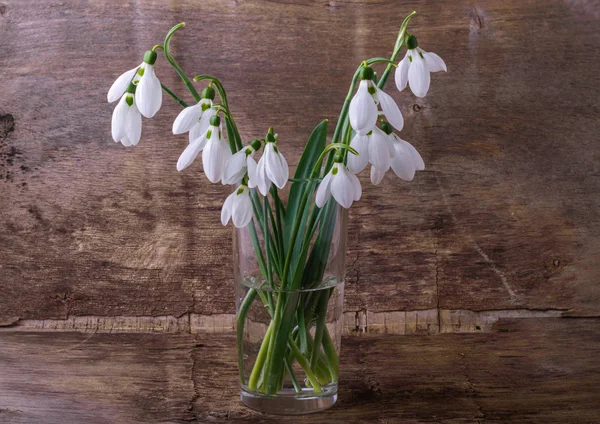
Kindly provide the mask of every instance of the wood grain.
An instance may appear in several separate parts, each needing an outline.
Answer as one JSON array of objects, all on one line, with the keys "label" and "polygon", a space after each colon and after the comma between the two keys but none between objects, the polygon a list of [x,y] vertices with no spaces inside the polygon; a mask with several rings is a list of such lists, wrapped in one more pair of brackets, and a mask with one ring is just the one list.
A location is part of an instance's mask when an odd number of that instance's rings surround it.
[{"label": "wood grain", "polygon": [[[408,185],[388,175],[380,187],[372,187],[363,174],[364,198],[352,209],[347,274],[347,311],[383,312],[429,310],[565,310],[574,315],[599,314],[600,196],[597,89],[600,52],[600,8],[597,2],[458,0],[449,6],[434,2],[242,1],[77,1],[47,2],[10,0],[0,7],[0,100],[0,322],[9,323],[19,319],[65,319],[71,316],[171,316],[229,314],[233,313],[230,230],[219,224],[219,209],[229,189],[206,182],[199,163],[179,174],[174,165],[187,140],[168,131],[179,107],[168,100],[154,120],[144,120],[143,139],[135,149],[113,144],[110,135],[111,106],[104,97],[115,76],[138,63],[144,50],[159,42],[173,23],[186,21],[186,28],[173,39],[174,52],[188,74],[213,73],[224,81],[244,139],[258,137],[274,124],[289,162],[295,163],[312,128],[323,118],[336,119],[355,65],[368,56],[388,56],[403,16],[417,9],[412,29],[424,49],[436,52],[447,61],[449,73],[433,75],[431,92],[424,100],[388,87],[406,117],[404,136],[420,150],[429,168]],[[160,57],[156,71],[163,82],[180,93],[184,88]]]},{"label": "wood grain", "polygon": [[339,402],[331,409],[319,415],[293,418],[260,414],[243,407],[240,402],[233,335],[171,335],[44,333],[0,332],[0,423],[20,424],[125,423],[222,423],[227,422],[260,423],[433,423],[594,423],[600,421],[600,372],[597,361],[600,350],[600,321],[592,319],[544,319],[504,320],[495,325],[495,333],[427,336],[373,336],[347,337],[343,338]]},{"label": "wood grain", "polygon": [[3,333],[0,338],[0,423],[23,423],[32,424],[39,423],[56,424],[79,423],[134,423],[167,422],[194,418],[188,407],[195,394],[191,379],[193,364],[191,353],[195,345],[193,337],[187,335],[112,334],[45,333]]}]

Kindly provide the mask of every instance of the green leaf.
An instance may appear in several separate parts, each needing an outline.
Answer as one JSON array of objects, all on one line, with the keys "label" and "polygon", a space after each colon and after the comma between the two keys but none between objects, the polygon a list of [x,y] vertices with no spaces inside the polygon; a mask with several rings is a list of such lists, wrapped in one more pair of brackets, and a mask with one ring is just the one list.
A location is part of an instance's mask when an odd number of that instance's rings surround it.
[{"label": "green leaf", "polygon": [[[292,183],[288,199],[284,223],[284,246],[286,246],[286,250],[293,247],[288,246],[290,240],[295,218],[298,213],[299,204],[301,200],[307,185],[304,181],[310,178],[315,163],[325,148],[327,133],[328,120],[324,120],[319,124],[315,128],[307,142],[303,153],[298,164],[294,177],[295,182]],[[300,211],[302,214],[306,211]]]},{"label": "green leaf", "polygon": [[227,135],[228,140],[232,153],[236,153],[238,151],[243,147],[239,134],[236,129],[229,117],[229,116],[225,115],[225,120]]}]

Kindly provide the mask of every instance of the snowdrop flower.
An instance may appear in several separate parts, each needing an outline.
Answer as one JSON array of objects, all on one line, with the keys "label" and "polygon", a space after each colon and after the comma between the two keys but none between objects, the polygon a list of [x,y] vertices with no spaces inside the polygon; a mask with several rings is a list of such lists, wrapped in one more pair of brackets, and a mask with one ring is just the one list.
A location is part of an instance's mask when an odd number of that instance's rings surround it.
[{"label": "snowdrop flower", "polygon": [[236,228],[242,228],[248,225],[252,219],[253,213],[252,204],[250,196],[250,190],[247,186],[242,184],[231,194],[227,198],[222,208],[221,219],[222,224],[225,225],[232,219],[233,223]]},{"label": "snowdrop flower", "polygon": [[232,156],[228,143],[223,139],[220,127],[220,117],[216,115],[210,118],[210,125],[203,135],[190,143],[181,155],[176,166],[179,172],[189,166],[194,160],[201,150],[202,152],[202,160],[204,168],[204,172],[209,180],[214,183],[218,182],[222,179],[227,162]]},{"label": "snowdrop flower", "polygon": [[315,200],[316,204],[319,208],[323,207],[332,194],[334,198],[343,208],[349,208],[354,201],[358,201],[362,194],[362,189],[359,181],[355,174],[348,170],[344,164],[340,162],[336,162],[328,173],[321,182],[318,188]]},{"label": "snowdrop flower", "polygon": [[218,112],[212,108],[215,95],[215,90],[211,87],[205,87],[201,94],[201,100],[195,105],[187,107],[181,111],[174,121],[172,131],[175,135],[189,132],[189,139],[190,143],[203,135],[210,125],[210,118]]},{"label": "snowdrop flower", "polygon": [[390,168],[393,152],[390,145],[388,135],[378,127],[374,127],[372,131],[365,135],[356,134],[352,140],[350,146],[356,150],[360,154],[357,156],[351,153],[348,156],[348,168],[354,173],[358,173],[362,171],[370,161],[371,165],[384,173]]},{"label": "snowdrop flower", "polygon": [[[223,179],[223,184],[238,184],[247,173],[250,181],[254,183],[256,179],[255,174],[256,176],[257,163],[253,157],[254,153],[260,149],[262,143],[258,140],[255,140],[249,145],[243,148],[232,156],[228,162],[225,169]],[[254,186],[250,184],[252,189]]]},{"label": "snowdrop flower", "polygon": [[265,196],[269,190],[272,182],[280,189],[284,187],[289,177],[289,170],[287,162],[283,155],[280,153],[278,148],[275,144],[276,138],[273,134],[272,128],[270,128],[266,139],[266,143],[263,150],[263,154],[258,163],[254,178],[250,175],[251,180],[249,184],[252,187],[257,187],[262,195]]},{"label": "snowdrop flower", "polygon": [[122,96],[120,101],[113,111],[112,120],[112,129],[111,127],[112,136],[115,142],[120,142],[125,146],[137,145],[141,136],[142,122],[141,115],[135,103],[135,98],[136,86],[130,83],[126,91]]},{"label": "snowdrop flower", "polygon": [[395,80],[398,90],[403,91],[409,83],[412,92],[418,97],[425,97],[428,91],[430,84],[430,72],[448,71],[446,65],[442,59],[435,53],[426,52],[418,47],[417,39],[412,35],[408,37],[406,42],[407,52],[405,56],[399,63],[395,73]]},{"label": "snowdrop flower", "polygon": [[360,135],[365,135],[371,131],[376,125],[378,114],[377,105],[380,104],[384,115],[389,122],[398,130],[402,130],[404,122],[400,110],[392,97],[377,87],[372,80],[374,76],[374,72],[372,68],[368,67],[362,67],[360,74],[361,81],[357,92],[351,100],[349,111],[349,116],[351,127]]},{"label": "snowdrop flower", "polygon": [[[388,123],[384,122],[381,126],[380,135],[375,138],[375,133],[367,140],[368,148],[364,147],[364,140],[352,140],[351,146],[361,153],[361,149],[366,154],[368,153],[369,160],[372,164],[370,175],[371,181],[374,185],[378,185],[390,167],[398,177],[405,181],[412,181],[416,171],[425,169],[424,161],[416,149],[410,144],[392,132],[392,128]],[[366,165],[364,158],[361,161],[357,155],[349,154],[348,159],[348,165],[351,170],[360,168],[358,172],[363,169]],[[378,140],[378,147],[374,147],[373,140]],[[375,160],[371,160],[372,150],[376,156]],[[352,142],[356,143],[353,147]],[[350,168],[351,164],[354,168]]]},{"label": "snowdrop flower", "polygon": [[133,83],[137,85],[135,100],[136,105],[141,114],[147,118],[151,118],[157,113],[161,106],[162,102],[162,88],[160,82],[156,76],[154,70],[154,66],[157,56],[156,52],[150,50],[145,53],[143,61],[141,65],[126,72],[119,76],[108,91],[107,99],[110,104],[120,98],[125,92],[129,84]]}]

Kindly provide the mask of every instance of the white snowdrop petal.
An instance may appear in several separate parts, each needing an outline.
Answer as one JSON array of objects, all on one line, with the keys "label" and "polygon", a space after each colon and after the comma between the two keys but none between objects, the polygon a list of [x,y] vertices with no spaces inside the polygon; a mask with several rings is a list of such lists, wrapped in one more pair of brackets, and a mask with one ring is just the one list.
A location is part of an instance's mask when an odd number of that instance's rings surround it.
[{"label": "white snowdrop petal", "polygon": [[323,179],[320,184],[317,190],[315,201],[317,207],[322,208],[330,197],[330,187],[332,176],[331,170]]},{"label": "white snowdrop petal", "polygon": [[223,205],[221,213],[221,219],[222,225],[227,225],[231,217],[233,204],[235,199],[237,190],[236,190],[227,197]]},{"label": "white snowdrop petal", "polygon": [[198,138],[195,142],[188,144],[179,158],[177,164],[177,170],[181,171],[189,166],[193,162],[204,146],[206,138]]},{"label": "white snowdrop petal", "polygon": [[264,154],[265,158],[266,172],[268,179],[276,185],[280,189],[284,188],[289,176],[289,170],[287,162],[281,153],[277,151],[274,143],[267,143]]},{"label": "white snowdrop petal", "polygon": [[348,168],[354,173],[358,173],[362,171],[366,166],[368,164],[369,158],[368,142],[369,136],[356,134],[351,141],[350,146],[356,150],[360,154],[358,156],[351,153],[348,154],[347,158],[347,162]]},{"label": "white snowdrop petal", "polygon": [[408,82],[408,73],[410,65],[410,61],[408,57],[408,50],[407,53],[404,58],[404,59],[400,61],[396,69],[395,74],[395,82],[397,87],[399,91],[403,91],[406,87]]},{"label": "white snowdrop petal", "polygon": [[265,166],[266,161],[264,153],[258,162],[257,167],[255,174],[255,181],[253,185],[255,185],[263,196],[267,194],[267,192],[270,187],[270,183],[267,179]]},{"label": "white snowdrop petal", "polygon": [[405,147],[409,150],[416,170],[419,171],[423,171],[425,168],[425,164],[421,156],[417,150],[413,145],[406,141],[398,137],[397,140]]},{"label": "white snowdrop petal", "polygon": [[120,141],[122,145],[127,147],[132,145],[131,141],[125,135]]},{"label": "white snowdrop petal", "polygon": [[227,163],[225,169],[223,177],[223,184],[236,184],[240,182],[244,175],[246,171],[246,166],[247,162],[245,149],[242,149],[234,154],[231,158]]},{"label": "white snowdrop petal", "polygon": [[443,71],[447,72],[447,68],[445,63],[436,53],[426,52],[422,51],[429,72],[436,72]]},{"label": "white snowdrop petal", "polygon": [[409,69],[408,77],[410,88],[414,95],[418,97],[425,97],[429,89],[430,83],[430,74],[426,64],[417,51],[414,51],[413,60]]},{"label": "white snowdrop petal", "polygon": [[248,178],[249,184],[247,185],[251,188],[257,187],[256,186],[256,180],[257,164],[255,160],[252,156],[253,155],[249,155],[248,157],[247,155],[247,163],[246,161],[247,167]]},{"label": "white snowdrop petal", "polygon": [[202,152],[202,160],[205,174],[209,181],[213,183],[217,183],[222,175],[218,165],[221,163],[221,150],[218,142],[214,141],[211,138],[207,143],[205,147]]},{"label": "white snowdrop petal", "polygon": [[114,82],[110,88],[107,95],[107,99],[110,104],[122,97],[134,76],[137,71],[138,67],[136,67],[121,74]]},{"label": "white snowdrop petal", "polygon": [[371,166],[370,177],[371,181],[373,185],[378,185],[382,180],[385,175],[385,171],[382,171],[378,170],[375,166]]},{"label": "white snowdrop petal", "polygon": [[141,114],[147,118],[152,118],[157,113],[161,106],[162,102],[162,88],[160,82],[155,74],[153,65],[145,64],[144,69],[144,73],[139,82],[136,91],[136,103]]},{"label": "white snowdrop petal", "polygon": [[354,97],[352,98],[349,110],[350,123],[353,129],[360,135],[364,135],[371,131],[376,124],[377,120],[377,107],[372,97],[368,91],[369,81],[367,80],[362,80]]},{"label": "white snowdrop petal", "polygon": [[192,127],[196,124],[202,113],[201,104],[197,104],[192,106],[187,107],[180,112],[173,123],[172,131],[175,135],[184,133],[190,131]]},{"label": "white snowdrop petal", "polygon": [[126,134],[126,122],[130,106],[126,102],[127,95],[123,95],[120,101],[115,108],[112,115],[111,129],[112,137],[115,142],[119,142]]},{"label": "white snowdrop petal", "polygon": [[403,117],[399,108],[396,103],[390,95],[379,89],[377,89],[379,101],[384,114],[389,123],[395,128],[399,131],[402,130],[404,123]]},{"label": "white snowdrop petal", "polygon": [[204,111],[197,125],[197,129],[195,125],[190,132],[190,141],[193,140],[192,135],[192,131],[195,131],[194,135],[197,134],[201,134],[205,132],[210,126],[210,118],[216,114],[216,111],[211,108]]},{"label": "white snowdrop petal", "polygon": [[391,163],[391,158],[388,137],[382,130],[376,127],[374,129],[369,141],[369,158],[372,165],[385,173],[389,168]]},{"label": "white snowdrop petal", "polygon": [[396,153],[391,165],[392,169],[396,175],[400,178],[405,181],[410,181],[414,178],[415,172],[415,167],[411,153],[405,146],[399,143],[395,144]]},{"label": "white snowdrop petal", "polygon": [[132,145],[137,145],[141,137],[142,125],[142,117],[134,102],[127,113],[126,122],[126,136],[130,141]]},{"label": "white snowdrop petal", "polygon": [[232,220],[236,228],[242,228],[248,225],[252,218],[253,212],[252,207],[252,203],[246,187],[243,193],[237,195],[234,201],[233,207]]},{"label": "white snowdrop petal", "polygon": [[332,178],[330,191],[335,200],[344,208],[349,208],[354,200],[354,187],[347,173],[342,165],[338,165],[338,174],[333,176]]},{"label": "white snowdrop petal", "polygon": [[362,187],[359,180],[357,176],[351,172],[348,172],[348,177],[353,187],[354,201],[359,201],[362,195]]}]

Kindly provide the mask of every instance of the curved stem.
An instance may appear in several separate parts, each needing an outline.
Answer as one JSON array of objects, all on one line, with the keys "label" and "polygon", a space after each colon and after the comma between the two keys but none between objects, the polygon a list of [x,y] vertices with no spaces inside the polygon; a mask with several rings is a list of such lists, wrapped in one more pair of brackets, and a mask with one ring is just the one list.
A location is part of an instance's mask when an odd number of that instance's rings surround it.
[{"label": "curved stem", "polygon": [[163,46],[163,51],[167,60],[175,70],[183,81],[186,86],[196,101],[200,101],[200,96],[193,85],[190,80],[177,63],[170,53],[170,40],[174,33],[179,29],[185,26],[185,23],[180,23],[171,28],[167,34]]},{"label": "curved stem", "polygon": [[388,64],[378,83],[378,88],[383,89],[391,71],[393,65],[396,61],[403,44],[406,33],[406,29],[410,20],[416,13],[416,11],[414,11],[406,17],[403,22],[400,28],[394,49],[394,51],[390,59],[391,64]]}]

